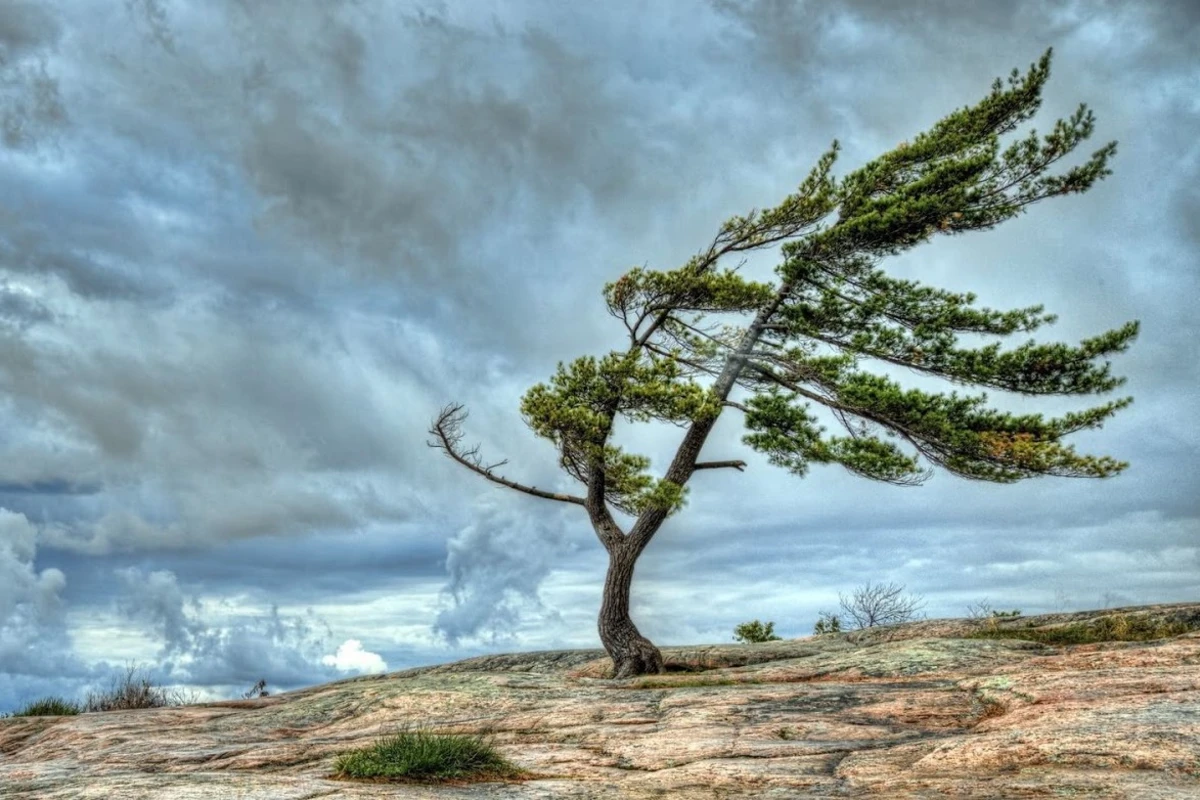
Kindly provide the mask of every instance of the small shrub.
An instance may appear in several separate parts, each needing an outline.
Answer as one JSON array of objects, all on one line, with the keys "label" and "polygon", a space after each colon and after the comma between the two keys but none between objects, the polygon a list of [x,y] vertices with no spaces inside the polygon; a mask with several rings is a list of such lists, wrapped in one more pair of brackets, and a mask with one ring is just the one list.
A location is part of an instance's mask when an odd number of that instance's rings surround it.
[{"label": "small shrub", "polygon": [[374,745],[344,754],[335,761],[335,777],[365,779],[380,778],[423,781],[508,778],[520,776],[521,770],[509,762],[481,737],[472,735],[440,734],[420,730],[404,732],[380,739]]},{"label": "small shrub", "polygon": [[983,696],[979,698],[982,708],[982,712],[977,719],[977,723],[989,719],[1004,715],[1007,710],[1006,706],[1002,702],[995,698]]},{"label": "small shrub", "polygon": [[47,697],[33,701],[16,711],[12,712],[11,716],[15,717],[34,716],[57,716],[76,715],[82,712],[80,705],[76,702],[57,697]]},{"label": "small shrub", "polygon": [[820,612],[819,618],[814,627],[814,635],[820,635],[838,633],[842,631],[841,621],[838,616],[827,612]]},{"label": "small shrub", "polygon": [[1007,611],[995,610],[987,599],[968,605],[967,609],[969,617],[975,619],[1009,618],[1022,616],[1022,612],[1018,609]]},{"label": "small shrub", "polygon": [[129,666],[123,677],[115,679],[107,691],[89,693],[84,705],[84,711],[96,712],[156,708],[186,704],[187,700],[181,693],[170,691],[157,685],[137,667]]},{"label": "small shrub", "polygon": [[774,635],[774,622],[761,623],[758,619],[737,625],[734,631],[734,640],[743,643],[760,643],[781,640],[781,637]]},{"label": "small shrub", "polygon": [[873,584],[869,582],[857,588],[849,595],[839,595],[840,605],[848,620],[853,622],[858,630],[873,627],[899,624],[914,620],[919,612],[924,606],[924,602],[920,595],[904,595],[905,588],[903,584],[887,583]]}]

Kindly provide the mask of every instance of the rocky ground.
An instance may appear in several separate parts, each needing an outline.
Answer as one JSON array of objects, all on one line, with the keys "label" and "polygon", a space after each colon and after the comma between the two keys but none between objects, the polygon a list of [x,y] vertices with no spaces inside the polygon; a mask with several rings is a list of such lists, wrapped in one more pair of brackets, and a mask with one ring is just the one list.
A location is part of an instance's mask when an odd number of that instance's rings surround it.
[{"label": "rocky ground", "polygon": [[[972,798],[1200,798],[1200,631],[1151,642],[1115,642],[1057,647],[1025,641],[959,638],[982,626],[1047,628],[1119,614],[1200,623],[1200,603],[992,621],[934,620],[881,631],[752,645],[667,648],[668,674],[626,681],[609,680],[601,651],[569,651],[498,656],[351,680],[258,699],[165,709],[0,720],[0,798],[63,798],[300,800],[304,798],[797,798],[801,797]],[[330,778],[334,756],[409,725],[490,735],[506,757],[537,776],[523,782],[436,786],[338,781]]]}]

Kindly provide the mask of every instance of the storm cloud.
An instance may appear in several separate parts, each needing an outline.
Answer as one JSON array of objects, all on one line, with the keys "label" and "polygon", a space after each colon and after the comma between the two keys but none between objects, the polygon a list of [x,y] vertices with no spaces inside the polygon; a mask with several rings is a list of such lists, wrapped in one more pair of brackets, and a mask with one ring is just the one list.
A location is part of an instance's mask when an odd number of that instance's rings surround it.
[{"label": "storm cloud", "polygon": [[[621,346],[621,331],[604,309],[599,290],[632,266],[671,269],[707,245],[725,218],[779,202],[836,137],[841,175],[986,93],[993,79],[1056,50],[1038,130],[1087,101],[1099,120],[1094,145],[1119,139],[1113,174],[1088,194],[1041,205],[1000,229],[925,246],[887,264],[894,275],[980,296],[981,304],[1006,309],[1042,303],[1061,320],[1043,337],[1073,342],[1138,318],[1139,340],[1114,365],[1135,405],[1075,443],[1133,464],[1110,482],[1045,480],[1000,487],[938,475],[918,490],[872,484],[830,467],[796,480],[743,448],[738,419],[720,421],[705,456],[747,459],[746,473],[708,470],[693,479],[688,508],[665,526],[639,563],[633,602],[638,626],[663,644],[728,640],[737,622],[774,618],[782,635],[804,635],[839,594],[867,580],[895,580],[925,594],[931,616],[960,615],[977,599],[1026,610],[1191,600],[1200,592],[1200,518],[1194,459],[1199,396],[1200,165],[1196,4],[1187,2],[831,3],[731,0],[593,5],[541,2],[427,4],[232,0],[12,0],[0,8],[0,681],[0,711],[40,693],[76,694],[129,662],[149,664],[162,679],[220,694],[264,678],[281,687],[507,649],[592,646],[605,558],[580,509],[513,494],[481,481],[426,446],[428,421],[449,401],[468,405],[467,438],[512,478],[547,489],[576,490],[518,416],[520,395],[562,361]],[[619,442],[665,465],[679,431],[623,426]],[[1062,412],[1080,403],[996,396],[1005,408]],[[746,274],[769,279],[774,253],[749,260]]]}]

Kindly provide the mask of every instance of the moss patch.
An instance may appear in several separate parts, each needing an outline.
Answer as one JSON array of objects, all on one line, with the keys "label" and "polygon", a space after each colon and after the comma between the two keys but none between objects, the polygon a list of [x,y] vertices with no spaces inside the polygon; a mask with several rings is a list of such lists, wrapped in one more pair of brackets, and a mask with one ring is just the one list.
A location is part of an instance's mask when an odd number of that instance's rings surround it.
[{"label": "moss patch", "polygon": [[1184,621],[1155,619],[1146,616],[1122,615],[1105,616],[1099,619],[1055,627],[1039,628],[987,628],[968,634],[968,638],[981,639],[1019,639],[1053,645],[1085,644],[1118,641],[1147,641],[1173,637],[1197,629],[1196,625]]}]

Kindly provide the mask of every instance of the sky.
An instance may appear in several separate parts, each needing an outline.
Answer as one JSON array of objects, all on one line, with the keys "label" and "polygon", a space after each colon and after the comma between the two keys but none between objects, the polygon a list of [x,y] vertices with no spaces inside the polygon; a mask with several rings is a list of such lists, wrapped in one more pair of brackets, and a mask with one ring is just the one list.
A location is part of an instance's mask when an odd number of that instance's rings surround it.
[{"label": "sky", "polygon": [[[1040,204],[997,230],[936,241],[886,263],[891,274],[978,295],[980,304],[1001,309],[1043,304],[1060,319],[1036,337],[1074,343],[1137,318],[1141,335],[1113,364],[1135,404],[1073,443],[1132,463],[1109,481],[1047,478],[1000,486],[937,474],[920,488],[874,484],[831,465],[796,479],[741,444],[740,420],[722,417],[703,456],[746,459],[747,471],[704,470],[691,481],[688,507],[665,525],[638,563],[632,611],[638,626],[659,645],[728,642],[738,622],[771,619],[782,636],[805,636],[840,595],[867,581],[894,581],[923,596],[928,617],[964,616],[972,602],[1033,612],[1200,600],[1200,504],[1195,464],[1200,410],[1200,188],[1200,6],[1187,2],[787,2],[780,0],[405,3],[344,0],[0,0],[0,712],[47,693],[79,698],[133,664],[204,697],[230,696],[265,678],[271,691],[491,652],[600,646],[595,626],[606,559],[582,510],[491,486],[427,446],[429,421],[450,401],[469,408],[466,436],[511,479],[578,492],[519,416],[520,396],[564,361],[621,347],[624,331],[604,308],[601,287],[635,265],[670,270],[707,246],[725,218],[779,203],[837,138],[842,175],[986,94],[993,80],[1055,48],[1043,109],[1031,124],[1042,131],[1086,101],[1098,117],[1091,149],[1119,140],[1112,175],[1088,193]],[[617,438],[664,467],[679,439],[674,427],[622,426]],[[1107,399],[990,396],[1003,408],[1060,413]],[[768,279],[779,254],[766,251],[747,262],[746,275]]]}]

